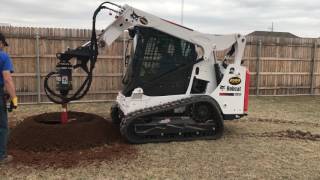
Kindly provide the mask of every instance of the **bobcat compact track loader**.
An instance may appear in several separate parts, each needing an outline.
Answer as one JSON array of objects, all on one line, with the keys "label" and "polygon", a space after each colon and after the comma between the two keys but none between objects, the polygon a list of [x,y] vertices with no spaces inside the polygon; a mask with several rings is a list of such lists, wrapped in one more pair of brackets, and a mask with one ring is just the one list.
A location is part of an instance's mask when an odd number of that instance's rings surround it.
[{"label": "bobcat compact track loader", "polygon": [[[100,4],[94,15],[93,32],[95,28],[95,17],[101,9],[107,9],[114,12],[115,19],[97,38],[94,32],[90,42],[74,50],[69,50],[56,56],[60,59],[60,64],[57,68],[57,74],[61,77],[57,81],[60,93],[57,97],[62,99],[60,102],[51,97],[54,92],[47,88],[49,98],[61,104],[81,98],[86,92],[70,98],[66,98],[70,88],[71,76],[69,60],[74,57],[78,58],[76,67],[81,67],[87,71],[90,78],[98,52],[98,45],[109,45],[125,31],[129,32],[131,43],[126,51],[132,53],[126,55],[126,70],[123,80],[123,89],[118,95],[115,103],[111,109],[111,116],[114,123],[119,124],[122,135],[131,143],[140,143],[202,139],[217,139],[222,136],[224,129],[224,120],[237,119],[245,115],[248,107],[249,81],[249,74],[246,68],[241,63],[246,41],[245,37],[239,34],[221,35],[204,34],[160,18],[127,5],[121,6],[108,2]],[[216,51],[228,50],[224,60],[218,62]],[[234,55],[234,62],[228,63],[226,59]],[[90,68],[84,65],[90,60]],[[88,77],[89,86],[92,82]]]}]

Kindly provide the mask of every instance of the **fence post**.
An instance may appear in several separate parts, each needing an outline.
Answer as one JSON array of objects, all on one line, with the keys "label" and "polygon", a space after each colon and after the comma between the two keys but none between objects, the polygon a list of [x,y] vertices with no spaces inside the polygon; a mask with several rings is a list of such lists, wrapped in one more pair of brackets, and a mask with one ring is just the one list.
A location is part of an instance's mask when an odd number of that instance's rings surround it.
[{"label": "fence post", "polygon": [[40,65],[40,51],[39,42],[40,36],[38,30],[36,32],[36,44],[35,48],[36,52],[36,70],[37,82],[36,80],[37,84],[37,103],[41,103],[41,82]]},{"label": "fence post", "polygon": [[260,62],[261,54],[262,42],[261,40],[258,40],[257,49],[257,55],[256,70],[256,96],[260,95],[259,94],[259,90],[260,76]]},{"label": "fence post", "polygon": [[314,95],[312,94],[314,94],[314,89],[315,73],[315,57],[317,45],[317,41],[315,40],[313,44],[312,50],[311,53],[311,57],[310,78],[311,79],[310,86],[310,94]]}]

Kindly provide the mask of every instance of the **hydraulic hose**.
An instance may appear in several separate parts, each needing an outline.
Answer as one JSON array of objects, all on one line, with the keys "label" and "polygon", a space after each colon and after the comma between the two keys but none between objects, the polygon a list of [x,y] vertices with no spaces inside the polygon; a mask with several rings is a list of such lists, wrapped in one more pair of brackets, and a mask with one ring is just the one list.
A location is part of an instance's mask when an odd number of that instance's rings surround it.
[{"label": "hydraulic hose", "polygon": [[[69,60],[75,57],[82,62],[72,67],[75,69],[81,67],[87,74],[86,78],[81,85],[75,92],[72,96],[67,97],[68,91],[65,93],[58,93],[51,89],[49,85],[49,79],[56,75],[60,75],[58,71],[51,72],[45,77],[44,82],[44,89],[47,96],[52,102],[59,104],[65,104],[71,101],[78,100],[82,98],[86,95],[90,88],[92,81],[93,77],[92,76],[94,67],[97,60],[98,52],[98,47],[96,31],[96,18],[99,13],[102,9],[106,9],[110,10],[114,12],[120,13],[120,12],[108,7],[104,6],[106,4],[110,4],[117,7],[117,8],[121,9],[121,6],[110,2],[102,2],[99,6],[94,12],[92,19],[92,31],[90,43],[83,47],[79,47],[74,50],[69,50],[64,53],[57,54],[57,56],[60,60],[60,62],[65,63],[69,63]],[[87,66],[87,62],[91,62],[89,68]]]}]

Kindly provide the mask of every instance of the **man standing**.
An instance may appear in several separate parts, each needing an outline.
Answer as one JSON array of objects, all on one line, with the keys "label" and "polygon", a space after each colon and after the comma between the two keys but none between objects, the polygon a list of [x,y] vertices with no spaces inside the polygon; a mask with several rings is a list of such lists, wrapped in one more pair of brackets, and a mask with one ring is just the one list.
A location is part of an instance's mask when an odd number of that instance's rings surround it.
[{"label": "man standing", "polygon": [[0,77],[0,164],[4,164],[9,162],[12,161],[13,157],[11,155],[7,155],[7,151],[8,127],[8,120],[6,102],[6,98],[4,92],[4,87],[8,93],[9,93],[11,101],[11,106],[12,104],[14,108],[17,108],[18,103],[18,99],[16,95],[15,87],[12,78],[11,73],[13,73],[13,66],[10,58],[7,53],[4,52],[3,49],[5,46],[9,46],[5,39],[5,37],[1,32],[0,35],[0,72],[1,70]]}]

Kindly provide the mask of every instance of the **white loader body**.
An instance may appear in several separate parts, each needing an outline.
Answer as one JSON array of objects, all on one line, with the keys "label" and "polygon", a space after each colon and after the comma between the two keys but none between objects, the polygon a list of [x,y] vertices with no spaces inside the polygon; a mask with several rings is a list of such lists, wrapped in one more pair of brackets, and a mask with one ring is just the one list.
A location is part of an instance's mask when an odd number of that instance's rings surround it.
[{"label": "white loader body", "polygon": [[[224,35],[214,35],[201,33],[181,26],[170,22],[155,16],[129,6],[125,4],[123,12],[119,14],[116,20],[104,30],[104,33],[99,37],[102,39],[109,45],[123,33],[123,31],[135,26],[140,26],[153,28],[197,45],[201,49],[198,55],[202,56],[204,60],[194,65],[188,88],[185,94],[164,96],[148,96],[143,94],[143,89],[139,88],[135,89],[130,97],[125,97],[120,91],[117,97],[117,102],[124,115],[134,112],[138,110],[152,107],[190,97],[199,95],[197,94],[191,94],[192,83],[194,78],[201,79],[209,82],[204,94],[213,98],[219,105],[221,110],[224,115],[238,115],[245,114],[244,109],[245,88],[246,76],[246,68],[241,65],[241,58],[242,58],[246,42],[245,37],[238,34]],[[225,50],[231,47],[233,45],[235,45],[234,63],[227,66],[227,68],[222,68],[223,76],[221,82],[217,85],[216,74],[214,64],[218,62],[214,53],[217,51]],[[133,14],[137,16],[132,16]]]}]

